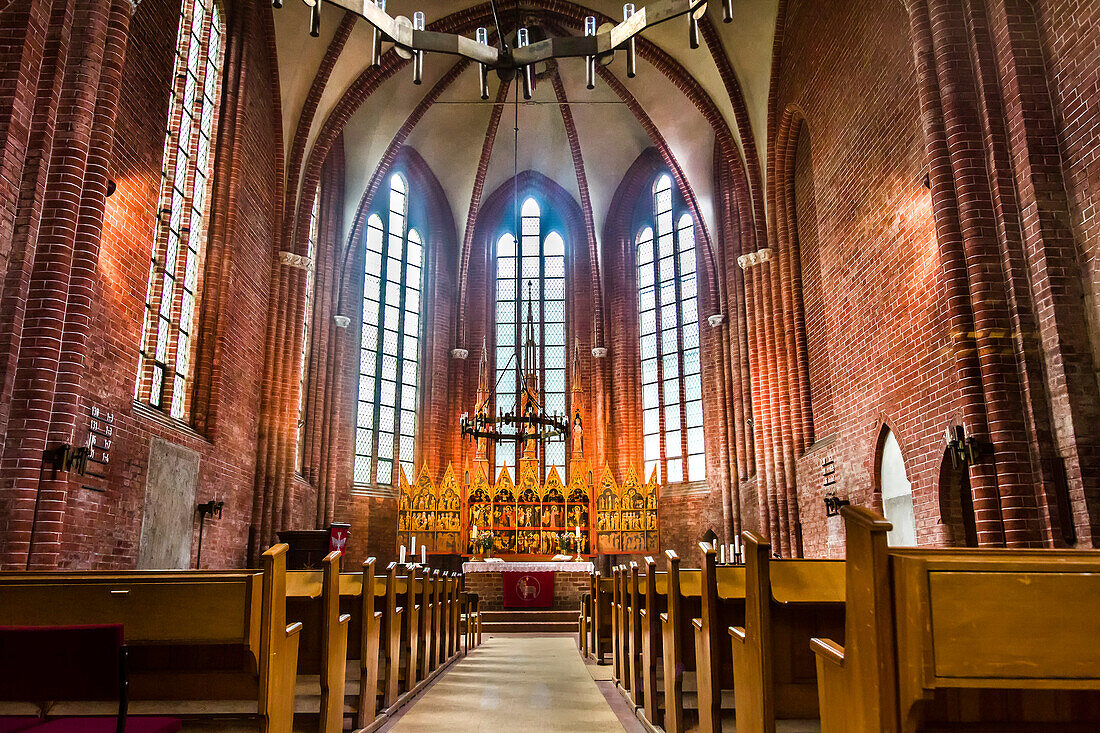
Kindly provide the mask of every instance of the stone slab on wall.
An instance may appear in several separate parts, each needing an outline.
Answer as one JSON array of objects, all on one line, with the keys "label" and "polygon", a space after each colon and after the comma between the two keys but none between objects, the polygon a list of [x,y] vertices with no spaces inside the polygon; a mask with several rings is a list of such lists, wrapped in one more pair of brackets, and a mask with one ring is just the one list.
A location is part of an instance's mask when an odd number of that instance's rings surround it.
[{"label": "stone slab on wall", "polygon": [[162,439],[154,437],[151,441],[143,519],[137,565],[138,569],[184,569],[190,567],[194,523],[196,515],[196,498],[200,461],[199,453]]}]

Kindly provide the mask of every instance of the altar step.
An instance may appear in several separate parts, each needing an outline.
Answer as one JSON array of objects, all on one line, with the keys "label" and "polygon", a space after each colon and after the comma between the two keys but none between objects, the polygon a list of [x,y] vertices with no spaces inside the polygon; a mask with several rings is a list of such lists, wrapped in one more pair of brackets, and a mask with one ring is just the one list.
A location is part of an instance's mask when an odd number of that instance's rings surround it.
[{"label": "altar step", "polygon": [[482,633],[524,633],[537,634],[560,633],[577,633],[578,610],[522,610],[490,611],[481,611]]}]

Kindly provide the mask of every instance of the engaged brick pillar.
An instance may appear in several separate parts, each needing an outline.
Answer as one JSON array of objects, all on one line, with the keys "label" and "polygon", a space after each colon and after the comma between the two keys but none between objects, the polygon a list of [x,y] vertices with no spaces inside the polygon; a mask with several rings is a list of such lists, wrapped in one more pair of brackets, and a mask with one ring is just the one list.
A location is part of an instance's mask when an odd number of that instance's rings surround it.
[{"label": "engaged brick pillar", "polygon": [[[3,560],[3,567],[55,567],[64,521],[67,481],[43,471],[43,453],[72,436],[64,429],[73,419],[71,415],[61,417],[58,431],[51,430],[72,287],[74,264],[86,267],[86,259],[76,257],[76,235],[85,194],[101,74],[104,65],[110,3],[90,0],[69,6],[73,24],[71,54],[55,61],[65,69],[56,118],[56,130],[46,185],[41,227],[35,249],[10,415],[4,461],[4,488],[12,493],[9,527],[15,530],[9,537]],[[62,383],[61,411],[79,401],[72,384]]]}]

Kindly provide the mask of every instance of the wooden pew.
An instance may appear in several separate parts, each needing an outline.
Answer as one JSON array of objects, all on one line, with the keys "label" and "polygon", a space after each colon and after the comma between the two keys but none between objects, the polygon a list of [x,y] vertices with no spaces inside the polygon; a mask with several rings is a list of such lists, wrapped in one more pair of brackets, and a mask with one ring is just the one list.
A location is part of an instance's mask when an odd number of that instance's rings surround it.
[{"label": "wooden pew", "polygon": [[641,584],[638,564],[631,560],[628,572],[623,575],[626,586],[624,594],[625,602],[625,621],[624,625],[626,636],[624,647],[627,657],[624,671],[625,677],[624,689],[635,707],[641,707],[644,703],[643,662],[642,653],[643,635],[641,609],[644,602],[645,586]]},{"label": "wooden pew", "polygon": [[188,701],[252,701],[240,713],[257,717],[262,733],[291,733],[300,623],[286,624],[286,544],[279,544],[262,555],[262,572],[161,572],[132,571],[32,573],[0,573],[0,626],[65,626],[99,624],[123,624],[128,651],[130,711],[136,715],[152,712],[177,710]]},{"label": "wooden pew", "polygon": [[458,654],[461,649],[461,626],[463,577],[460,573],[455,573],[452,578],[452,603],[451,610],[452,616],[451,623],[452,633],[451,637],[452,641],[452,656]]},{"label": "wooden pew", "polygon": [[612,676],[617,680],[623,679],[626,675],[624,662],[626,658],[624,647],[624,640],[626,633],[623,623],[623,580],[624,566],[616,565],[612,570]]},{"label": "wooden pew", "polygon": [[416,566],[410,565],[405,568],[406,576],[398,578],[398,595],[405,610],[403,627],[401,635],[405,643],[403,647],[405,653],[400,675],[402,680],[401,694],[409,693],[414,690],[418,682],[421,642],[421,588],[419,576],[419,570]]},{"label": "wooden pew", "polygon": [[753,532],[744,532],[746,598],[744,627],[729,627],[732,643],[736,720],[738,733],[775,733],[777,719],[817,719],[818,713],[815,659],[808,642],[816,636],[844,639],[845,570],[843,561],[798,559],[771,561],[771,545]]},{"label": "wooden pew", "polygon": [[372,557],[363,562],[361,573],[341,573],[340,578],[340,612],[349,614],[347,657],[348,662],[358,666],[358,690],[350,682],[345,685],[345,700],[349,692],[353,697],[353,705],[356,729],[362,729],[372,725],[379,719],[380,702],[385,696],[385,685],[380,683],[380,665],[384,664],[382,657],[385,652],[381,644],[382,628],[386,625],[385,618],[388,583],[388,576],[375,576],[376,559]]},{"label": "wooden pew", "polygon": [[403,632],[407,629],[406,608],[398,603],[399,594],[403,601],[407,590],[408,580],[397,575],[398,563],[390,563],[387,568],[385,605],[380,632],[379,674],[382,680],[384,710],[396,707],[400,693],[402,649],[408,637]]},{"label": "wooden pew", "polygon": [[823,732],[888,733],[923,730],[1040,731],[1091,731],[1100,729],[1100,573],[1100,552],[1040,550],[932,550],[887,548],[886,535],[892,524],[863,507],[843,508],[846,530],[846,626],[843,646],[830,639],[815,638],[811,645],[817,656],[818,688]]},{"label": "wooden pew", "polygon": [[434,659],[435,609],[436,603],[434,579],[436,571],[425,568],[417,584],[420,609],[419,614],[418,644],[419,642],[418,657],[419,666],[415,678],[413,687],[423,681],[427,680],[434,668]]},{"label": "wooden pew", "polygon": [[661,726],[663,722],[663,709],[659,703],[664,690],[659,686],[662,681],[658,673],[661,669],[663,648],[661,626],[661,616],[667,612],[668,586],[668,573],[656,571],[656,559],[647,556],[644,561],[646,565],[646,573],[644,577],[644,604],[640,611],[642,638],[642,669],[643,709],[645,718],[652,726]]},{"label": "wooden pew", "polygon": [[745,568],[741,566],[716,565],[717,554],[715,546],[701,542],[699,546],[703,554],[702,582],[700,615],[692,619],[697,675],[699,730],[708,733],[721,730],[722,701],[723,691],[731,691],[734,685],[731,653],[723,632],[732,624],[743,625],[745,615]]},{"label": "wooden pew", "polygon": [[318,676],[319,694],[318,708],[320,733],[337,733],[343,729],[343,714],[350,614],[340,614],[341,588],[339,568],[341,552],[333,551],[323,558],[321,570],[290,571],[287,575],[286,614],[289,621],[302,623],[298,661],[298,676]]},{"label": "wooden pew", "polygon": [[693,623],[701,608],[702,570],[680,570],[680,559],[674,551],[668,550],[666,554],[668,563],[667,590],[667,611],[660,616],[661,621],[663,652],[662,657],[664,681],[664,728],[667,733],[682,733],[689,722],[685,715],[685,692],[691,692],[696,683]]},{"label": "wooden pew", "polygon": [[479,599],[478,594],[464,591],[462,595],[463,612],[462,619],[465,625],[465,641],[464,654],[481,644],[482,635]]},{"label": "wooden pew", "polygon": [[613,579],[609,577],[605,578],[597,571],[594,578],[592,592],[592,626],[590,632],[590,654],[598,664],[605,664],[605,655],[613,652],[612,625]]},{"label": "wooden pew", "polygon": [[578,649],[584,659],[589,656],[589,630],[591,627],[591,604],[592,594],[590,581],[590,590],[583,592],[580,599],[578,618]]}]

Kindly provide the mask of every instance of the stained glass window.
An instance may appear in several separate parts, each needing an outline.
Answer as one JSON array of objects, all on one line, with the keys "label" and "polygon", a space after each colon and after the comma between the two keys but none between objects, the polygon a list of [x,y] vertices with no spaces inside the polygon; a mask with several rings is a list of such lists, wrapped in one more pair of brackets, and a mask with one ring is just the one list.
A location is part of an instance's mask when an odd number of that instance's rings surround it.
[{"label": "stained glass window", "polygon": [[[551,229],[546,214],[532,197],[522,203],[519,242],[514,231],[505,231],[496,242],[496,357],[497,410],[503,412],[516,412],[515,396],[520,387],[520,361],[526,336],[527,311],[531,308],[540,389],[545,412],[566,414],[566,314],[565,241],[560,233]],[[564,475],[566,456],[565,441],[552,441],[545,444],[542,467],[545,476],[553,465]],[[496,472],[507,466],[515,479],[516,459],[515,444],[498,442],[495,451]]]},{"label": "stained glass window", "polygon": [[657,467],[663,482],[674,483],[705,480],[705,467],[694,223],[690,214],[680,211],[674,196],[670,176],[663,174],[657,178],[651,193],[651,207],[636,237],[636,254],[641,367],[643,452],[646,479]]},{"label": "stained glass window", "polygon": [[200,292],[200,275],[206,234],[206,214],[210,187],[213,143],[220,90],[223,32],[221,13],[213,0],[190,0],[183,3],[177,40],[174,83],[162,167],[162,180],[155,242],[152,251],[135,397],[182,420],[190,417],[190,385],[194,319]]},{"label": "stained glass window", "polygon": [[318,184],[310,217],[308,236],[307,253],[308,262],[306,276],[300,374],[300,398],[298,414],[297,456],[296,465],[301,473],[304,469],[304,443],[306,420],[305,414],[306,404],[306,391],[309,373],[309,357],[312,335],[315,271],[315,258],[320,208],[320,185]]},{"label": "stained glass window", "polygon": [[391,176],[387,211],[372,214],[368,220],[366,239],[363,315],[354,474],[355,484],[394,486],[399,468],[413,480],[419,376],[419,350],[424,258],[423,241],[418,231],[409,225],[408,212],[409,186],[401,173]]}]

